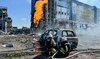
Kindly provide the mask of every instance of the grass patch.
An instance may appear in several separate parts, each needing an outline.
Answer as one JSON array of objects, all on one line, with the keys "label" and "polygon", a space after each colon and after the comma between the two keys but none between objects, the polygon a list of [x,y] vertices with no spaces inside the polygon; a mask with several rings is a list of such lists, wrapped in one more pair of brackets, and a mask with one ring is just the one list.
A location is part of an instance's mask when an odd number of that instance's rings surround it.
[{"label": "grass patch", "polygon": [[6,59],[4,58],[10,59],[14,57],[19,57],[29,55],[34,55],[36,53],[30,52],[18,52],[14,53],[2,54],[0,55],[0,59]]}]

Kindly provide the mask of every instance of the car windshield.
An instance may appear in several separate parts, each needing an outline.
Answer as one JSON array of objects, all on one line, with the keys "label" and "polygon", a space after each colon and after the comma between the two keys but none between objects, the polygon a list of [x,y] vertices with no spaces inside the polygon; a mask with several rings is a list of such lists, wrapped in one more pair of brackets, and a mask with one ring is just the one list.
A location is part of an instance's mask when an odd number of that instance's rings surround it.
[{"label": "car windshield", "polygon": [[75,37],[75,33],[72,31],[63,31],[62,34],[63,37]]},{"label": "car windshield", "polygon": [[55,30],[50,30],[49,33],[50,34],[54,36],[58,35],[57,34],[57,31]]}]

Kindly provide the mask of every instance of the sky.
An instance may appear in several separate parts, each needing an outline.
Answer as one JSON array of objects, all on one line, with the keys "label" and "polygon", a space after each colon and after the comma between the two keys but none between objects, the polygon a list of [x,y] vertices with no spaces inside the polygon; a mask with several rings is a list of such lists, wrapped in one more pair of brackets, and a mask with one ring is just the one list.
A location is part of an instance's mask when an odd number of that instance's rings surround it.
[{"label": "sky", "polygon": [[98,6],[96,7],[100,8],[100,0],[77,0],[79,1],[87,4],[93,6]]},{"label": "sky", "polygon": [[[31,21],[31,0],[0,0],[0,6],[4,6],[8,8],[8,16],[12,18],[13,22],[13,26],[15,26],[19,28],[24,27],[22,26],[26,27],[30,27]],[[90,5],[99,7],[100,9],[100,0],[79,0],[79,1]]]},{"label": "sky", "polygon": [[24,27],[22,26],[26,27],[30,27],[30,25],[31,19],[30,21],[31,17],[31,0],[0,0],[0,6],[4,6],[8,8],[8,17],[11,17],[13,21],[13,26],[16,27],[17,26],[19,28]]}]

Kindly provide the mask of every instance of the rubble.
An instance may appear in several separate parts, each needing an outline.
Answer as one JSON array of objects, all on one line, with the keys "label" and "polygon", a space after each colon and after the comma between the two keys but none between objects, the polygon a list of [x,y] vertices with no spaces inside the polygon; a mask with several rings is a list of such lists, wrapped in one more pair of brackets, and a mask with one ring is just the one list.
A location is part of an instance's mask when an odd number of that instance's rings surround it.
[{"label": "rubble", "polygon": [[[36,37],[24,35],[1,35],[0,38],[0,52],[3,51],[17,50],[27,49],[32,48],[33,48],[33,43],[39,40],[39,37]],[[1,46],[5,44],[12,44],[14,46],[11,48],[5,48]]]},{"label": "rubble", "polygon": [[[95,36],[98,38],[94,39],[96,37],[94,36],[89,36],[89,37],[85,35],[81,34],[82,35],[78,34],[79,42],[79,44],[77,50],[71,52],[69,56],[65,58],[66,59],[66,58],[69,59],[100,59],[100,53],[99,46],[97,47],[95,47],[95,45],[99,45],[100,44],[99,41],[100,43],[99,36]],[[32,36],[34,35],[30,36],[26,35],[1,35],[0,38],[0,52],[3,51],[18,50],[19,50],[25,49],[32,48],[34,47],[34,43],[36,43],[36,41],[38,45],[38,42],[37,42],[39,40],[39,36],[37,35]],[[36,58],[40,59],[38,58],[42,59],[40,58],[50,59],[51,57],[50,55],[50,57],[45,54],[39,53],[39,56],[38,54],[34,55],[29,55],[20,57],[20,59],[24,59],[28,57],[30,59],[38,59]],[[4,44],[9,44],[7,43],[12,44],[15,46],[12,48],[5,48],[1,46]],[[89,51],[88,49],[90,48],[91,48]],[[93,51],[92,49],[94,48],[95,48]],[[95,50],[96,48],[98,50]],[[90,47],[92,47],[94,47],[92,48]],[[71,58],[68,58],[69,57]]]}]

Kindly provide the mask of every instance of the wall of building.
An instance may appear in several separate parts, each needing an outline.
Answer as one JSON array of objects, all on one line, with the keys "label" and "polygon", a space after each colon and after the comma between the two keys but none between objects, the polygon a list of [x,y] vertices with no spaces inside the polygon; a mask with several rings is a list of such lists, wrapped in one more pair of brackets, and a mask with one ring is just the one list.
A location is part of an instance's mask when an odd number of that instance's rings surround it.
[{"label": "wall of building", "polygon": [[57,12],[56,19],[60,20],[58,21],[65,20],[69,20],[68,9],[68,7],[67,0],[57,0],[57,6],[56,4],[57,8]]},{"label": "wall of building", "polygon": [[[94,7],[80,2],[78,1],[73,2],[76,3],[76,9],[75,7],[76,11],[76,21],[78,21],[88,23],[94,23],[96,21],[94,20],[95,18],[94,14],[95,15]],[[73,9],[72,8],[72,10],[73,10]],[[74,10],[74,12],[75,12],[75,11]]]},{"label": "wall of building", "polygon": [[56,13],[57,25],[58,28],[64,28],[69,27],[69,25],[67,21],[68,21],[70,17],[70,13],[69,9],[70,11],[68,0],[55,0],[57,1],[56,4],[57,8],[56,9]]},{"label": "wall of building", "polygon": [[72,1],[72,18],[70,18],[74,21],[76,21],[77,15],[76,16],[77,12],[77,5],[75,1],[73,0]]},{"label": "wall of building", "polygon": [[67,20],[67,9],[63,7],[57,6],[57,10],[56,19],[60,20],[58,21]]},{"label": "wall of building", "polygon": [[95,6],[91,6],[78,1],[72,0],[72,18],[73,22],[76,18],[76,22],[75,20],[77,26],[77,30],[87,30],[87,29],[89,25],[96,24],[97,20],[97,10]]},{"label": "wall of building", "polygon": [[5,7],[0,7],[0,25],[2,28],[0,30],[5,31],[3,32],[7,32],[7,27],[5,26],[7,26],[6,22],[7,24],[6,20],[8,15],[7,14],[7,8]]},{"label": "wall of building", "polygon": [[35,10],[35,6],[34,8],[36,1],[39,1],[37,0],[31,0],[31,14],[33,14]]},{"label": "wall of building", "polygon": [[5,20],[0,20],[0,25],[2,28],[0,30],[5,32],[7,28],[5,28],[6,24],[5,25]]},{"label": "wall of building", "polygon": [[97,10],[97,24],[100,24],[100,9],[98,7]]},{"label": "wall of building", "polygon": [[79,21],[87,23],[94,23],[94,10],[93,10],[89,8],[84,7],[79,5],[77,5],[77,16],[76,17],[77,21]]},{"label": "wall of building", "polygon": [[[47,23],[49,27],[50,29],[50,27],[53,28],[52,26],[55,24],[55,19],[56,21],[55,17],[56,19],[56,7],[57,9],[56,4],[57,1],[55,0],[48,0],[48,1],[47,5],[48,3],[47,11],[48,15],[47,13],[48,17],[47,16],[48,20],[47,18],[48,22],[49,23]],[[54,27],[55,27],[55,26],[54,25]]]},{"label": "wall of building", "polygon": [[[7,11],[7,7],[0,7],[0,30],[1,30],[7,33],[9,29],[9,33],[12,26],[12,19],[8,17]],[[8,29],[8,25],[10,25],[10,27]]]},{"label": "wall of building", "polygon": [[33,31],[32,28],[34,28],[33,18],[34,16],[35,9],[35,5],[36,1],[39,1],[37,0],[31,0],[31,27],[30,25],[31,31]]},{"label": "wall of building", "polygon": [[7,32],[10,32],[12,27],[12,20],[9,16],[7,22]]}]

